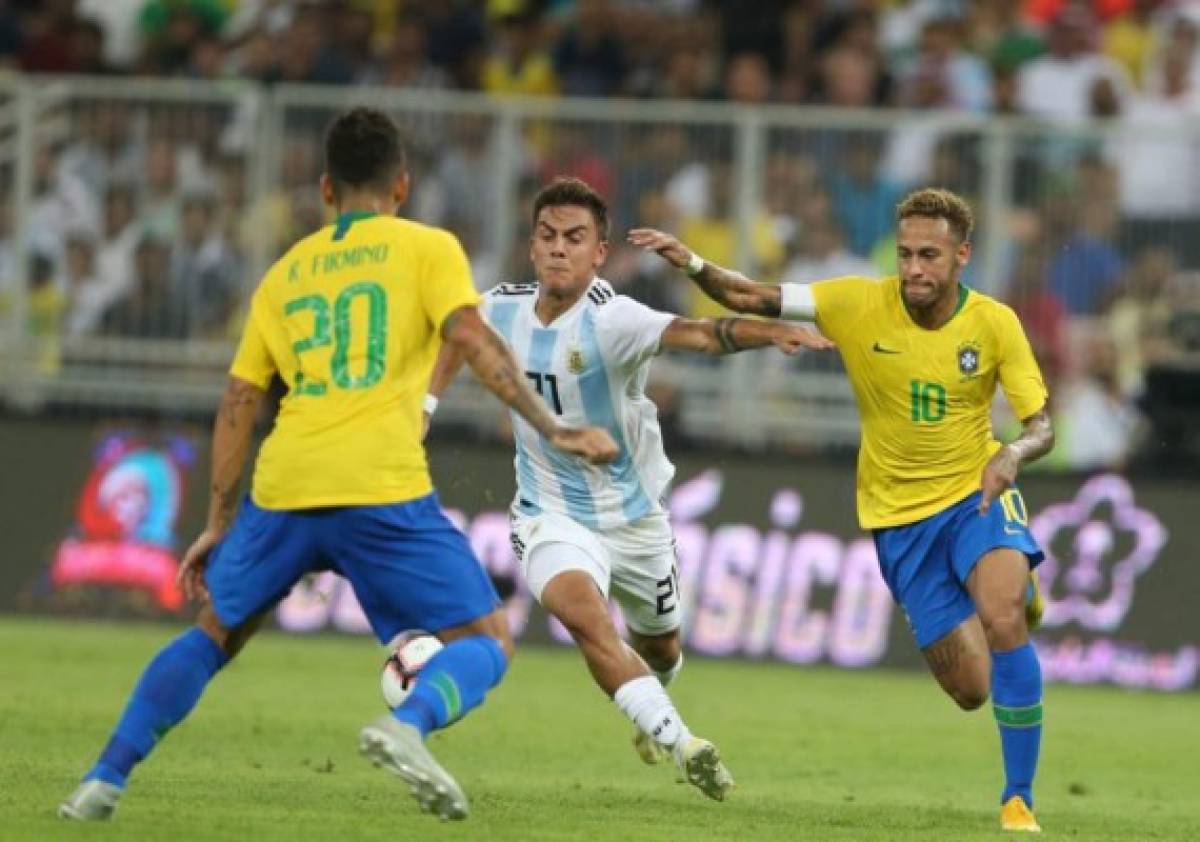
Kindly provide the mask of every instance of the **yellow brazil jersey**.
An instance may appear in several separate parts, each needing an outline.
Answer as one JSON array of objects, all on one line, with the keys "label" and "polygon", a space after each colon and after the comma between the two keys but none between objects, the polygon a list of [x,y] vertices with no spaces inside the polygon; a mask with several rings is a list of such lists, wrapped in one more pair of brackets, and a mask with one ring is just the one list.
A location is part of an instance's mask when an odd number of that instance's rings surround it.
[{"label": "yellow brazil jersey", "polygon": [[914,323],[901,301],[900,283],[896,276],[879,280],[851,277],[812,283],[818,328],[838,345],[856,397],[863,426],[857,478],[857,506],[861,527],[871,529],[907,524],[935,514],[980,489],[982,468],[1000,445],[992,435],[990,410],[997,383],[1001,385],[1015,414],[1024,420],[1044,407],[1048,395],[1028,341],[1013,309],[985,295],[961,286],[959,308],[949,322],[937,330],[927,330]]},{"label": "yellow brazil jersey", "polygon": [[441,323],[456,308],[479,303],[465,254],[453,234],[398,218],[365,214],[343,214],[336,222],[298,242],[269,270],[256,291],[231,374],[264,388],[276,372],[288,385],[274,427],[259,451],[251,493],[256,504],[267,509],[295,509],[337,505],[364,505],[401,502],[423,496],[433,489],[421,440],[422,403],[439,348]]}]

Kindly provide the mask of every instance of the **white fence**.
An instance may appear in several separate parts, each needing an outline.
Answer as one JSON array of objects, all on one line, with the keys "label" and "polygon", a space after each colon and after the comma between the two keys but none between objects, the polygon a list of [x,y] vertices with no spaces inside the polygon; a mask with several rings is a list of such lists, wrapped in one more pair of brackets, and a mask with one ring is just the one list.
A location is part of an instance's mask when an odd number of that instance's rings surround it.
[{"label": "white fence", "polygon": [[[323,130],[337,111],[357,102],[383,107],[408,130],[415,191],[407,214],[454,230],[467,246],[480,287],[530,275],[525,258],[529,199],[540,184],[559,171],[584,176],[611,199],[615,250],[604,273],[621,288],[660,307],[705,312],[681,278],[617,245],[628,227],[641,223],[672,227],[706,255],[766,279],[887,270],[891,206],[906,189],[931,182],[954,188],[973,200],[980,219],[970,283],[1000,297],[1034,301],[1047,290],[1076,317],[1098,312],[1140,262],[1158,256],[1179,268],[1194,268],[1200,243],[1200,121],[1175,127],[1082,126],[1068,129],[931,112],[867,112],[663,102],[494,99],[476,95],[362,88],[327,88],[118,79],[16,77],[0,84],[0,338],[3,350],[0,395],[16,411],[69,407],[199,413],[215,405],[245,302],[256,280],[282,248],[325,221],[317,193]],[[850,391],[835,357],[806,357],[795,363],[761,353],[716,361],[673,358],[658,364],[657,396],[685,435],[743,446],[844,447],[858,440]],[[465,382],[448,395],[445,416],[487,430],[502,423],[498,406]],[[1139,184],[1154,184],[1155,162],[1172,167],[1175,189],[1139,193]]]}]

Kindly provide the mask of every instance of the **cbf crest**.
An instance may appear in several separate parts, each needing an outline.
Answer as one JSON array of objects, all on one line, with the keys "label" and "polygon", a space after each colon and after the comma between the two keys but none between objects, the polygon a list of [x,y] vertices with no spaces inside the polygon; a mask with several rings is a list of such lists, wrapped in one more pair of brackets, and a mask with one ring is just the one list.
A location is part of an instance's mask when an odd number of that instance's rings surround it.
[{"label": "cbf crest", "polygon": [[962,343],[957,349],[957,362],[960,373],[966,380],[977,376],[980,364],[981,344],[973,340]]},{"label": "cbf crest", "polygon": [[585,370],[586,362],[582,351],[577,348],[573,348],[568,351],[567,360],[567,366],[569,371],[573,374],[579,375]]}]

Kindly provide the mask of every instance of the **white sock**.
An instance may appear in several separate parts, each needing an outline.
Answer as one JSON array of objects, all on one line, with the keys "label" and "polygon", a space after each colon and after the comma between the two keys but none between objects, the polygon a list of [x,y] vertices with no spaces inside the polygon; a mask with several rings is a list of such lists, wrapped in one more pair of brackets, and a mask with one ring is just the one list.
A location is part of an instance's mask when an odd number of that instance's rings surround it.
[{"label": "white sock", "polygon": [[677,661],[667,671],[655,671],[655,675],[657,676],[659,681],[664,688],[668,687],[673,680],[677,677],[683,666],[684,660],[682,652]]},{"label": "white sock", "polygon": [[670,748],[690,734],[662,685],[655,676],[643,676],[627,682],[618,688],[613,698],[620,710],[644,732],[649,735],[660,745]]}]

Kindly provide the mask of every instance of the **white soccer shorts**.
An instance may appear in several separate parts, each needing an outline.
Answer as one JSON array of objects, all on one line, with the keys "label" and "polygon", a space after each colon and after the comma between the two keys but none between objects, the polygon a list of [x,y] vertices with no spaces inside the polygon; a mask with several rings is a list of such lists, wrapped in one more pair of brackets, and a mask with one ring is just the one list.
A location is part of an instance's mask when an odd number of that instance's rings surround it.
[{"label": "white soccer shorts", "polygon": [[[534,516],[514,513],[512,520],[512,540],[530,591],[540,602],[543,589],[554,576],[566,570],[581,569],[591,577],[602,594],[617,600],[627,625],[632,631],[645,636],[663,635],[681,628],[682,616],[673,534],[666,513],[649,515],[629,525],[599,532],[590,529],[563,515],[544,513]],[[580,551],[564,559],[539,552],[536,564],[531,566],[530,561],[538,547],[560,542]]]}]

